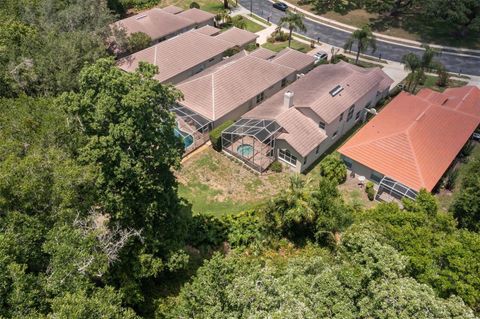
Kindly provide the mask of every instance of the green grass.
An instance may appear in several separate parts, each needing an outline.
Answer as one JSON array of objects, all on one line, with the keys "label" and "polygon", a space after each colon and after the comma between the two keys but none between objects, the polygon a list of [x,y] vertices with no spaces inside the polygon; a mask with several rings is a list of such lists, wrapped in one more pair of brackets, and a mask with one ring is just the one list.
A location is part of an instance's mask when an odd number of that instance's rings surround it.
[{"label": "green grass", "polygon": [[[444,90],[448,88],[461,87],[466,85],[469,83],[466,81],[458,80],[454,79],[450,79],[449,82],[448,86],[444,87],[440,87],[436,84],[438,77],[435,75],[427,75],[424,84],[419,84],[414,92],[417,93],[422,89],[427,88],[440,92],[446,91]],[[401,82],[401,84],[406,85],[406,80],[405,80]]]},{"label": "green grass", "polygon": [[252,14],[248,14],[248,16],[266,25],[270,26],[271,24],[271,23],[256,15]]},{"label": "green grass", "polygon": [[246,30],[251,32],[254,33],[258,32],[266,28],[263,26],[247,18],[245,18],[246,28],[245,28]]},{"label": "green grass", "polygon": [[[287,47],[288,47],[288,39],[287,41],[271,43],[269,41],[261,46],[265,48],[271,50],[275,52],[279,52]],[[311,50],[310,46],[307,44],[305,44],[296,40],[292,39],[291,44],[291,48],[305,53]]]}]

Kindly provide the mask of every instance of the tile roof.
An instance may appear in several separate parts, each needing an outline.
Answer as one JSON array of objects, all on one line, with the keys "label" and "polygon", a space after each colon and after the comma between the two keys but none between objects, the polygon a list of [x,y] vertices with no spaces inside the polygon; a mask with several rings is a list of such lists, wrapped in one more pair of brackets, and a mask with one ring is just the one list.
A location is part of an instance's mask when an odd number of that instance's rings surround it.
[{"label": "tile roof", "polygon": [[426,188],[429,192],[434,188],[476,128],[480,123],[480,89],[470,86],[460,88],[450,89],[441,94],[427,89],[423,90],[416,96],[402,92],[377,115],[345,144],[339,149],[340,153],[362,164],[415,190]]},{"label": "tile roof", "polygon": [[195,112],[211,120],[216,120],[227,114],[256,96],[281,80],[295,73],[294,69],[274,64],[265,60],[250,56],[245,56],[230,63],[225,63],[222,67],[214,68],[213,72],[209,70],[205,70],[204,76],[194,78],[194,79],[180,83],[177,87],[184,95],[184,99],[180,103]]},{"label": "tile roof", "polygon": [[154,40],[159,39],[187,28],[194,28],[195,22],[189,19],[169,13],[159,8],[154,8],[118,21],[112,25],[125,29],[128,35],[137,32],[142,32],[147,34]]},{"label": "tile roof", "polygon": [[218,34],[222,31],[221,30],[215,27],[208,25],[207,25],[200,28],[196,29],[196,32],[199,32],[206,35],[213,36]]},{"label": "tile roof", "polygon": [[162,10],[168,13],[175,14],[177,14],[184,11],[183,9],[177,6],[171,5],[162,8]]},{"label": "tile roof", "polygon": [[148,62],[157,66],[160,72],[154,77],[161,82],[165,82],[173,77],[194,67],[220,54],[233,47],[231,43],[193,31],[189,31],[178,36],[159,43],[153,46],[121,59],[117,63],[120,68],[126,71],[131,72],[135,71],[140,61]]},{"label": "tile roof", "polygon": [[276,56],[276,52],[273,51],[262,47],[259,47],[259,48],[251,52],[250,53],[251,56],[253,56],[267,60],[272,58]]},{"label": "tile roof", "polygon": [[[379,69],[358,70],[344,62],[336,64],[321,65],[311,71],[255,108],[245,114],[242,118],[251,118],[287,121],[290,115],[294,115],[299,127],[295,129],[287,130],[288,134],[282,134],[282,138],[286,140],[297,152],[304,156],[310,153],[324,138],[325,132],[316,125],[311,125],[309,116],[303,115],[304,109],[309,109],[316,113],[327,122],[337,117],[363,96],[370,91],[363,91],[369,88],[369,90],[375,89],[374,83],[378,86],[393,83],[391,79]],[[294,112],[284,104],[284,94],[288,91],[294,92],[294,107],[300,112]],[[346,87],[340,96],[332,97],[328,92],[340,83],[344,83]],[[332,99],[338,99],[333,104]],[[286,135],[296,135],[288,138]],[[304,117],[301,122],[299,116]]]},{"label": "tile roof", "polygon": [[241,47],[251,42],[254,42],[258,37],[259,36],[254,33],[234,27],[233,27],[215,36],[219,39],[221,39],[232,43],[236,45]]},{"label": "tile roof", "polygon": [[309,66],[313,66],[315,61],[314,57],[290,48],[286,48],[279,52],[272,60],[272,62],[282,65],[294,68],[298,71],[302,70]]},{"label": "tile roof", "polygon": [[181,12],[176,15],[177,16],[191,20],[198,24],[204,23],[214,19],[215,15],[212,14],[208,12],[196,8],[192,8]]}]

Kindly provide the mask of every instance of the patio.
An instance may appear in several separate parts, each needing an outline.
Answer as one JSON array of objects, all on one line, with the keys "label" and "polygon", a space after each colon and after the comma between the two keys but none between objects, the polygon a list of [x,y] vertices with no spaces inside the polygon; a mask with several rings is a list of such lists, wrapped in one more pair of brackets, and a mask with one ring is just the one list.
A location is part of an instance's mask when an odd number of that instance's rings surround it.
[{"label": "patio", "polygon": [[209,139],[208,133],[210,129],[211,122],[199,115],[185,107],[181,106],[178,106],[172,109],[176,116],[177,128],[178,135],[182,137],[184,141],[185,147],[185,151],[184,156],[187,155],[199,147],[206,143]]}]

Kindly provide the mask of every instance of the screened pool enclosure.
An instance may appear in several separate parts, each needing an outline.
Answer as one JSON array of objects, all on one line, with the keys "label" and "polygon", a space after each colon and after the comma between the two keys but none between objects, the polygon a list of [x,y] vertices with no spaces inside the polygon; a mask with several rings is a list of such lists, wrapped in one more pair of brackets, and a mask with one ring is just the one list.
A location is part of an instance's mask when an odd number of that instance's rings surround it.
[{"label": "screened pool enclosure", "polygon": [[176,106],[170,110],[176,115],[177,128],[175,130],[175,135],[181,137],[184,143],[185,147],[185,151],[184,155],[186,155],[205,143],[208,139],[208,133],[211,127],[211,122],[200,115],[192,111],[185,107],[181,106]]},{"label": "screened pool enclosure", "polygon": [[244,162],[247,166],[260,173],[266,170],[275,159],[275,155],[274,150],[276,137],[280,134],[281,126],[272,120],[246,119],[240,119],[231,126],[222,132],[222,147],[224,152]]},{"label": "screened pool enclosure", "polygon": [[401,183],[398,182],[391,178],[385,176],[380,180],[378,191],[375,199],[378,201],[389,201],[385,199],[385,194],[391,196],[396,199],[400,200],[405,197],[412,200],[416,199],[418,193],[414,190]]}]

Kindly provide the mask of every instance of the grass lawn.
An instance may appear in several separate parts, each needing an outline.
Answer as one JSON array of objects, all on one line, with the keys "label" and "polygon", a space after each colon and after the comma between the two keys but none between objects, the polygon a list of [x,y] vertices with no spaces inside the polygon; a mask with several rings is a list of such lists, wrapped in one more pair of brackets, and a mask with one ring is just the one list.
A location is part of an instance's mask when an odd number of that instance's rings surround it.
[{"label": "grass lawn", "polygon": [[[287,41],[271,43],[267,42],[261,46],[265,48],[269,49],[275,52],[279,52],[287,47],[288,47],[288,39]],[[296,40],[292,39],[291,44],[291,48],[305,53],[311,50],[310,45],[306,44],[303,43]]]},{"label": "grass lawn", "polygon": [[265,27],[247,18],[244,18],[246,25],[246,30],[251,32],[254,33],[258,32],[266,28]]},{"label": "grass lawn", "polygon": [[256,174],[226,156],[209,148],[204,151],[193,156],[184,163],[182,169],[175,173],[180,183],[179,194],[190,202],[194,213],[220,215],[238,212],[255,207],[269,199],[287,184],[290,173],[269,173],[262,175]]},{"label": "grass lawn", "polygon": [[[434,75],[428,75],[427,74],[425,83],[422,85],[420,84],[417,86],[415,94],[419,92],[421,89],[425,88],[429,88],[436,91],[441,92],[446,91],[444,90],[448,88],[461,87],[466,85],[469,83],[466,81],[458,80],[454,79],[450,79],[447,87],[440,87],[436,85],[436,82],[438,77]],[[404,85],[406,84],[406,80],[405,80],[400,83]]]},{"label": "grass lawn", "polygon": [[[206,11],[210,12],[215,14],[223,10],[223,1],[217,0],[194,0],[200,5],[200,9]],[[174,5],[185,9],[189,8],[190,4],[194,1],[192,0],[162,0],[164,1],[160,1],[161,8],[170,5]],[[234,1],[230,1],[231,5],[232,4],[236,3]]]},{"label": "grass lawn", "polygon": [[248,14],[248,16],[266,25],[270,26],[271,24],[271,23],[264,19],[254,14]]}]

